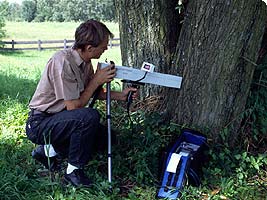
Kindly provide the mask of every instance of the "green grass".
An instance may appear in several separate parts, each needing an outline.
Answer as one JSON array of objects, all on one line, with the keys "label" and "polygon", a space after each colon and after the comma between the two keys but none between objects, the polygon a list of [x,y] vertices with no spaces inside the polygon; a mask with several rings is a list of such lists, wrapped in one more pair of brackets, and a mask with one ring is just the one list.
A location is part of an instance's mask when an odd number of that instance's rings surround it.
[{"label": "green grass", "polygon": [[[179,135],[181,126],[171,123],[163,122],[157,113],[147,114],[140,110],[132,113],[132,117],[135,121],[132,130],[124,108],[119,104],[113,101],[112,110],[112,127],[118,132],[117,136],[118,144],[113,146],[113,190],[110,192],[110,186],[107,180],[107,156],[105,151],[96,154],[86,167],[86,172],[95,184],[91,189],[77,189],[70,186],[64,186],[61,180],[64,170],[56,175],[52,180],[50,176],[42,177],[36,171],[41,167],[34,162],[30,155],[34,145],[26,138],[24,128],[28,110],[27,105],[48,59],[55,51],[47,50],[43,51],[0,52],[0,157],[0,200],[26,200],[30,199],[37,200],[44,199],[69,200],[73,199],[110,200],[154,200],[160,183],[159,171],[162,165],[161,154],[171,140]],[[198,188],[189,186],[184,188],[182,199],[192,200],[196,199],[211,200],[229,199],[238,200],[267,200],[267,154],[249,153],[244,149],[231,150],[224,144],[211,145],[207,156],[209,160],[204,166],[202,181],[202,186]],[[121,64],[119,48],[114,48],[107,51],[99,60],[107,58]],[[17,26],[24,32],[23,27],[34,27],[29,24],[14,23],[12,27]],[[51,27],[51,23],[47,23],[47,28],[46,34],[57,31]],[[103,121],[105,107],[104,103],[97,103],[98,108],[102,110]],[[62,23],[63,29],[67,30],[71,23]],[[31,33],[38,33],[34,29]],[[59,39],[47,37],[49,39]]]},{"label": "green grass", "polygon": [[[75,29],[79,26],[80,22],[66,22],[62,23],[58,22],[40,22],[42,23],[34,22],[30,23],[24,22],[6,22],[6,26],[4,28],[6,31],[6,37],[1,40],[11,42],[11,40],[18,41],[35,41],[42,40],[40,41],[49,40],[63,40],[65,39],[70,40],[74,40]],[[114,38],[119,38],[119,25],[111,22],[104,22],[105,24],[111,31],[114,35]],[[15,48],[34,48],[38,49],[38,44],[15,44]],[[44,48],[47,47],[59,46],[63,46],[63,43],[56,43],[52,44],[44,44],[40,45]],[[11,44],[6,44],[5,47],[8,48],[12,48]],[[113,42],[118,43],[117,40]],[[72,45],[69,42],[68,45]],[[117,49],[119,48],[114,48]]]},{"label": "green grass", "polygon": [[[40,23],[36,22],[31,23],[23,22],[6,22],[5,28],[7,35],[2,41],[11,41],[12,39],[16,41],[21,41],[28,40],[26,41],[39,40],[53,40],[74,39],[75,29],[81,24],[77,22],[66,22],[62,23],[56,22],[44,22]],[[2,52],[0,55],[1,65],[6,67],[10,65],[10,63],[14,64],[18,67],[29,65],[38,66],[39,69],[43,69],[48,59],[56,50],[46,50],[41,52],[31,51],[21,51],[14,54],[18,59],[9,60],[7,59],[1,59],[3,55],[8,55]],[[92,61],[95,67],[97,62],[104,62],[105,59],[112,60],[119,65],[121,64],[121,56],[119,47],[113,47],[107,51],[102,55],[100,59]],[[118,24],[110,22],[104,22],[107,26],[112,32],[114,34],[115,38],[119,38],[119,28]],[[38,63],[31,63],[28,58],[35,57],[41,58],[36,61]],[[26,63],[24,62],[26,59]]]},{"label": "green grass", "polygon": [[[76,29],[80,23],[78,22],[66,22],[62,23],[58,22],[40,22],[42,23],[34,22],[30,23],[24,22],[6,22],[6,27],[3,29],[7,31],[7,36],[2,40],[6,41],[15,40],[15,41],[30,40],[53,40],[74,39],[75,28]],[[118,24],[116,24],[109,22],[104,22],[109,29],[111,30],[115,37],[115,38],[119,38],[119,29]]]}]

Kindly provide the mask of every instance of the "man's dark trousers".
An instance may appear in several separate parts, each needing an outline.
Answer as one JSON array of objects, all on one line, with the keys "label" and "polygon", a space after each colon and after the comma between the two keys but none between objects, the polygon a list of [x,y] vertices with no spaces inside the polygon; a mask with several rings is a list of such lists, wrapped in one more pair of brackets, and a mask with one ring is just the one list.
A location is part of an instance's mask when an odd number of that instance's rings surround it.
[{"label": "man's dark trousers", "polygon": [[33,110],[29,113],[29,117],[26,124],[26,132],[27,136],[33,143],[42,145],[47,144],[52,144],[56,152],[68,157],[68,163],[77,167],[81,168],[88,163],[92,153],[95,141],[95,137],[97,130],[99,126],[100,116],[97,110],[90,108],[79,108],[81,109],[68,110],[70,111],[65,110],[61,112],[54,114],[50,114],[42,112],[38,112]]}]

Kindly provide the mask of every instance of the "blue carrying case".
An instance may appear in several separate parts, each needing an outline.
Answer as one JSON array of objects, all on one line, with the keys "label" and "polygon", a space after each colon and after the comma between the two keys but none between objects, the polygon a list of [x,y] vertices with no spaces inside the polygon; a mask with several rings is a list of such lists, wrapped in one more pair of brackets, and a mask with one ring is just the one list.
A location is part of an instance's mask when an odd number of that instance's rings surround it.
[{"label": "blue carrying case", "polygon": [[173,199],[177,199],[181,196],[181,192],[184,186],[188,184],[195,186],[200,186],[200,179],[201,169],[203,164],[206,159],[204,153],[207,148],[207,138],[203,135],[195,130],[187,129],[183,129],[180,135],[170,149],[165,155],[163,170],[162,169],[161,185],[159,189],[157,194],[157,198]]}]

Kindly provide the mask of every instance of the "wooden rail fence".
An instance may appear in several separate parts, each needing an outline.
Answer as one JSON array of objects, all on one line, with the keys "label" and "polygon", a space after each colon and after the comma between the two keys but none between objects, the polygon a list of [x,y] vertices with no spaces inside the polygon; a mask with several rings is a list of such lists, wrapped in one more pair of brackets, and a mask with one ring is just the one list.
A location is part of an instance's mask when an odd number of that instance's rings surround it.
[{"label": "wooden rail fence", "polygon": [[[15,40],[9,41],[0,41],[0,45],[3,46],[0,50],[1,51],[12,50],[10,51],[17,50],[38,50],[40,51],[46,49],[66,49],[70,47],[71,47],[74,42],[74,40],[69,40],[65,39],[63,40],[47,40],[27,41],[13,41]],[[111,48],[115,46],[120,46],[120,42],[119,44],[120,39],[118,38],[112,38],[114,39],[110,39],[108,47]],[[16,48],[14,47],[19,45],[21,45],[24,47]],[[58,44],[54,46],[50,44]]]}]

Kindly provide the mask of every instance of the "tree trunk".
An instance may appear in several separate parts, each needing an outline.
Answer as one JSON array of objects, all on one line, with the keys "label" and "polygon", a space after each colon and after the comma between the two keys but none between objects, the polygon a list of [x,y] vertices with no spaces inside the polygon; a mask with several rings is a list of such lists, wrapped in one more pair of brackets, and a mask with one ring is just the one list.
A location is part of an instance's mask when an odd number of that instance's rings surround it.
[{"label": "tree trunk", "polygon": [[[154,70],[164,73],[168,73],[168,67],[171,63],[171,57],[175,51],[178,39],[178,31],[180,27],[179,22],[179,17],[178,13],[175,9],[178,0],[170,0],[167,2],[163,0],[148,1],[134,0],[116,0],[115,3],[119,17],[120,33],[121,42],[122,64],[129,66],[134,66],[140,69],[143,62],[149,62],[159,67]],[[151,85],[146,87],[143,92],[143,96],[158,94],[161,92],[161,88],[156,86]]]},{"label": "tree trunk", "polygon": [[[182,88],[179,92],[173,92],[170,90],[166,90],[168,112],[175,118],[178,123],[190,125],[212,134],[213,138],[217,138],[221,130],[229,125],[229,137],[233,142],[237,135],[244,109],[255,67],[253,63],[256,62],[264,30],[266,18],[266,7],[260,0],[220,1],[213,0],[211,1],[190,1],[187,8],[187,15],[183,24],[176,54],[176,64],[177,68],[172,70],[173,73],[178,71],[184,77]],[[172,100],[177,98],[177,102]]]},{"label": "tree trunk", "polygon": [[[181,124],[196,128],[210,135],[214,138],[218,138],[219,132],[230,123],[230,131],[233,137],[237,136],[237,132],[245,106],[255,66],[265,26],[266,19],[266,5],[260,0],[189,0],[184,15],[184,22],[179,35],[179,13],[175,8],[177,1],[171,1],[165,2],[157,0],[147,2],[139,1],[130,1],[116,0],[119,11],[119,20],[121,31],[121,42],[122,60],[125,65],[138,66],[144,61],[152,62],[158,67],[158,72],[173,74],[180,74],[183,78],[182,86],[180,90],[165,88],[160,90],[152,88],[152,94],[162,94],[165,99],[165,107],[170,118]],[[173,51],[176,45],[176,52]]]}]

